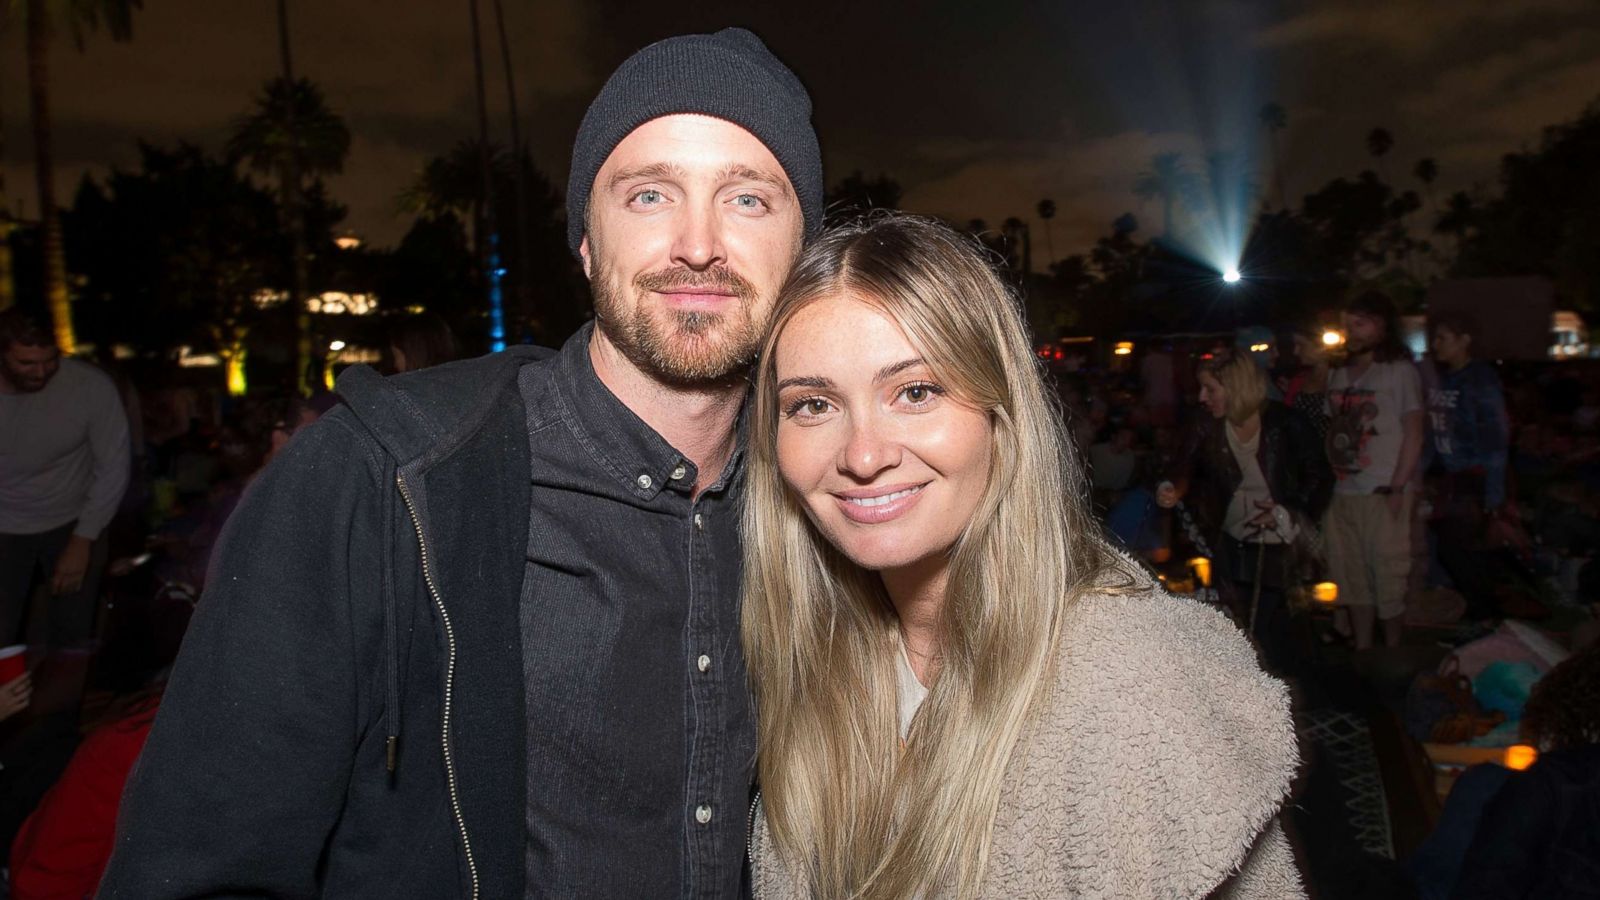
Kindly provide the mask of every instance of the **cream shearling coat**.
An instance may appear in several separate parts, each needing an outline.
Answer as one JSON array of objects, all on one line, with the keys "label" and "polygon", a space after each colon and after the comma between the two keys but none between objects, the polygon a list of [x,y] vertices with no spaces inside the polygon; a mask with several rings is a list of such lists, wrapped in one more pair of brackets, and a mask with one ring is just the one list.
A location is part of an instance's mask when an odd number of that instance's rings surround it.
[{"label": "cream shearling coat", "polygon": [[[1061,664],[1047,707],[1013,754],[999,804],[983,898],[1286,898],[1305,897],[1300,875],[1277,819],[1299,761],[1286,687],[1260,670],[1247,639],[1216,609],[1165,594],[1142,574],[1129,573],[1138,585],[1133,592],[1085,594],[1067,613]],[[750,850],[755,900],[808,899],[809,892],[777,856],[759,806],[754,811]]]}]

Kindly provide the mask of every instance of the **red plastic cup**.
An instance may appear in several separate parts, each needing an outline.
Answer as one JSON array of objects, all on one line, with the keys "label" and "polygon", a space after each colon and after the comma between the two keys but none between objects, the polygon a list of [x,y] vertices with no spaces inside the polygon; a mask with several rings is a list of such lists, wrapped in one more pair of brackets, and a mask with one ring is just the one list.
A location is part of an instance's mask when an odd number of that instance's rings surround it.
[{"label": "red plastic cup", "polygon": [[25,654],[28,646],[21,644],[0,648],[0,685],[7,684],[22,676],[26,671],[26,661]]}]

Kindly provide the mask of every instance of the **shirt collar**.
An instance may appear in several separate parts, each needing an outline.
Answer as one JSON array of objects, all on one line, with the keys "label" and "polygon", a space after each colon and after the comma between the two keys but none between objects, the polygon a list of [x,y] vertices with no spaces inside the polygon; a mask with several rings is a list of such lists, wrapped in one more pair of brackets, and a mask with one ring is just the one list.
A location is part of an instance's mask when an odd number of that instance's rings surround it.
[{"label": "shirt collar", "polygon": [[[695,464],[666,441],[611,392],[595,373],[589,349],[595,326],[592,319],[564,344],[556,359],[556,394],[562,420],[601,463],[637,497],[651,500],[664,489],[691,496],[698,474]],[[740,411],[734,455],[719,482],[707,490],[716,490],[725,485],[741,465],[748,403]]]}]

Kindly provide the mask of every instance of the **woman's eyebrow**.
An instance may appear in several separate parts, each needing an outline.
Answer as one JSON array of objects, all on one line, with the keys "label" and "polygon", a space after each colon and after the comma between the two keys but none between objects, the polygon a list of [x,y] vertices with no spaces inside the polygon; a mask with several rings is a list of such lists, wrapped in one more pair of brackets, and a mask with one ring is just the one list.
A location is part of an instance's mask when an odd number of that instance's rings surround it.
[{"label": "woman's eyebrow", "polygon": [[821,376],[798,376],[782,380],[778,385],[778,391],[791,387],[806,387],[816,389],[828,389],[833,387],[833,381]]},{"label": "woman's eyebrow", "polygon": [[880,369],[874,377],[874,382],[880,382],[893,377],[908,369],[925,364],[925,360],[919,357],[888,365]]}]

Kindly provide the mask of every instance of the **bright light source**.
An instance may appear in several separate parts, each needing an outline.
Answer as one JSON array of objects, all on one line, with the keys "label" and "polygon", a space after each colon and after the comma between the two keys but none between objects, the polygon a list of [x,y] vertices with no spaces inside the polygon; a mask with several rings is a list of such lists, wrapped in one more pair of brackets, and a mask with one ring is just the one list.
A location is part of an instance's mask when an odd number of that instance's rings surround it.
[{"label": "bright light source", "polygon": [[1331,604],[1337,602],[1339,594],[1337,584],[1332,582],[1323,582],[1315,585],[1312,590],[1314,599],[1318,602],[1326,604]]},{"label": "bright light source", "polygon": [[1230,284],[1238,283],[1242,277],[1238,269],[1230,268],[1224,272],[1222,277],[1224,282]]},{"label": "bright light source", "polygon": [[1325,346],[1333,347],[1338,346],[1344,342],[1344,336],[1339,332],[1331,329],[1324,332],[1322,336],[1322,341]]},{"label": "bright light source", "polygon": [[1116,343],[1113,351],[1114,355],[1123,356],[1130,355],[1133,351],[1134,347],[1133,343],[1124,341]]},{"label": "bright light source", "polygon": [[1270,344],[1266,343],[1251,344],[1249,348],[1251,352],[1259,353],[1270,351]]},{"label": "bright light source", "polygon": [[1528,745],[1518,744],[1505,749],[1505,767],[1516,771],[1525,770],[1538,760],[1538,752],[1536,748]]},{"label": "bright light source", "polygon": [[335,352],[341,351],[346,347],[346,343],[342,340],[332,340],[329,345],[329,350]]}]

